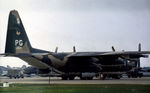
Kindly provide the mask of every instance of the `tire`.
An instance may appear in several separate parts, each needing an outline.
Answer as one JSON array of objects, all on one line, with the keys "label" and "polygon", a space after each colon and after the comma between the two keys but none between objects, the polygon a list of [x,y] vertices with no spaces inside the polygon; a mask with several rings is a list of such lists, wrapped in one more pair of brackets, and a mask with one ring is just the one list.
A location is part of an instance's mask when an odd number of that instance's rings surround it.
[{"label": "tire", "polygon": [[62,76],[62,80],[68,80],[68,77],[64,76]]},{"label": "tire", "polygon": [[132,76],[128,75],[128,79],[129,78]]},{"label": "tire", "polygon": [[87,77],[87,80],[92,80],[94,78],[92,77]]},{"label": "tire", "polygon": [[12,79],[12,76],[9,76],[10,79]]},{"label": "tire", "polygon": [[74,76],[70,76],[69,79],[70,80],[74,80],[75,77]]},{"label": "tire", "polygon": [[86,78],[84,77],[80,77],[80,80],[86,80]]}]

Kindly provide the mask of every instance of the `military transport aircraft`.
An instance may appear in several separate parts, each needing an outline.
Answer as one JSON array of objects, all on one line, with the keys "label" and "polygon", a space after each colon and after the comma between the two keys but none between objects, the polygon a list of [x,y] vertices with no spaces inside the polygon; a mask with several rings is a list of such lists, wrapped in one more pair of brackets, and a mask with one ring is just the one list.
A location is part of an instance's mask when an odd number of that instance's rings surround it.
[{"label": "military transport aircraft", "polygon": [[6,45],[4,54],[1,54],[1,56],[10,56],[17,57],[23,60],[29,64],[34,66],[44,73],[48,73],[50,72],[50,68],[53,68],[55,72],[60,73],[61,73],[62,77],[62,79],[74,79],[75,76],[79,76],[81,79],[85,79],[84,78],[82,73],[89,72],[87,73],[94,72],[110,72],[121,71],[127,66],[125,65],[124,65],[126,61],[134,61],[139,62],[140,57],[147,57],[149,56],[146,54],[150,54],[150,51],[140,51],[142,50],[136,51],[126,51],[116,52],[114,48],[113,47],[113,51],[109,52],[76,52],[75,47],[73,52],[68,52],[58,53],[57,50],[57,48],[55,52],[51,52],[34,48],[31,45],[28,38],[23,25],[20,17],[17,11],[15,10],[11,10],[13,11],[10,11],[8,23],[7,34]]}]

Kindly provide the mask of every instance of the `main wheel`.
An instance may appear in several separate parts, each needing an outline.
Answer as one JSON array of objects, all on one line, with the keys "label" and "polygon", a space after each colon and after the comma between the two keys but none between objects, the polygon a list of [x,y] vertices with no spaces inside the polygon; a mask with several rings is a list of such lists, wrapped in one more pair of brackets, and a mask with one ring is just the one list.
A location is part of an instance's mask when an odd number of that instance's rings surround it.
[{"label": "main wheel", "polygon": [[73,76],[69,76],[69,80],[74,80],[75,77]]},{"label": "main wheel", "polygon": [[92,80],[94,78],[92,77],[87,77],[87,80]]},{"label": "main wheel", "polygon": [[68,77],[64,76],[62,76],[62,80],[68,80]]},{"label": "main wheel", "polygon": [[86,78],[84,77],[80,77],[80,80],[86,80]]}]

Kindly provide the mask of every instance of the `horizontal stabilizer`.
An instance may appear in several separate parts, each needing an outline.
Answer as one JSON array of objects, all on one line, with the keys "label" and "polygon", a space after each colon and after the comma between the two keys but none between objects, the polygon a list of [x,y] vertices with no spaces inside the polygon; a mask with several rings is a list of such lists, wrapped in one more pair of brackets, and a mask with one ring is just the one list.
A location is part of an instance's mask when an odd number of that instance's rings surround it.
[{"label": "horizontal stabilizer", "polygon": [[49,53],[15,53],[17,54],[9,53],[3,53],[5,54],[0,54],[0,56],[6,57],[7,56],[19,57],[24,56],[22,57],[29,56],[38,56],[49,55]]}]

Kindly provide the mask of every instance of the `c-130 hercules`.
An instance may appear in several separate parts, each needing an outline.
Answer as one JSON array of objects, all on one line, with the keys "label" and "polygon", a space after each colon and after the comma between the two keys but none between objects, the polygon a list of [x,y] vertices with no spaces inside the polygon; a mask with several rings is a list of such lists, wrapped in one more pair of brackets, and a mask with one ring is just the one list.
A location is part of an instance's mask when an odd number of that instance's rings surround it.
[{"label": "c-130 hercules", "polygon": [[63,80],[64,79],[74,79],[75,76],[79,76],[81,79],[85,79],[82,75],[82,73],[89,72],[89,73],[92,72],[98,73],[99,72],[113,72],[125,70],[124,68],[126,68],[125,62],[130,61],[134,61],[139,62],[140,57],[147,57],[149,56],[145,54],[150,54],[150,51],[126,51],[116,52],[113,47],[113,51],[109,52],[76,52],[74,48],[74,52],[62,52],[64,53],[51,52],[37,49],[32,47],[30,43],[26,33],[20,17],[17,11],[15,10],[11,10],[13,11],[10,11],[8,23],[7,34],[6,45],[5,49],[5,53],[0,55],[7,56],[12,56],[17,57],[23,60],[29,64],[34,66],[44,73],[48,73],[50,72],[50,68],[53,68],[55,72],[60,73]]}]

